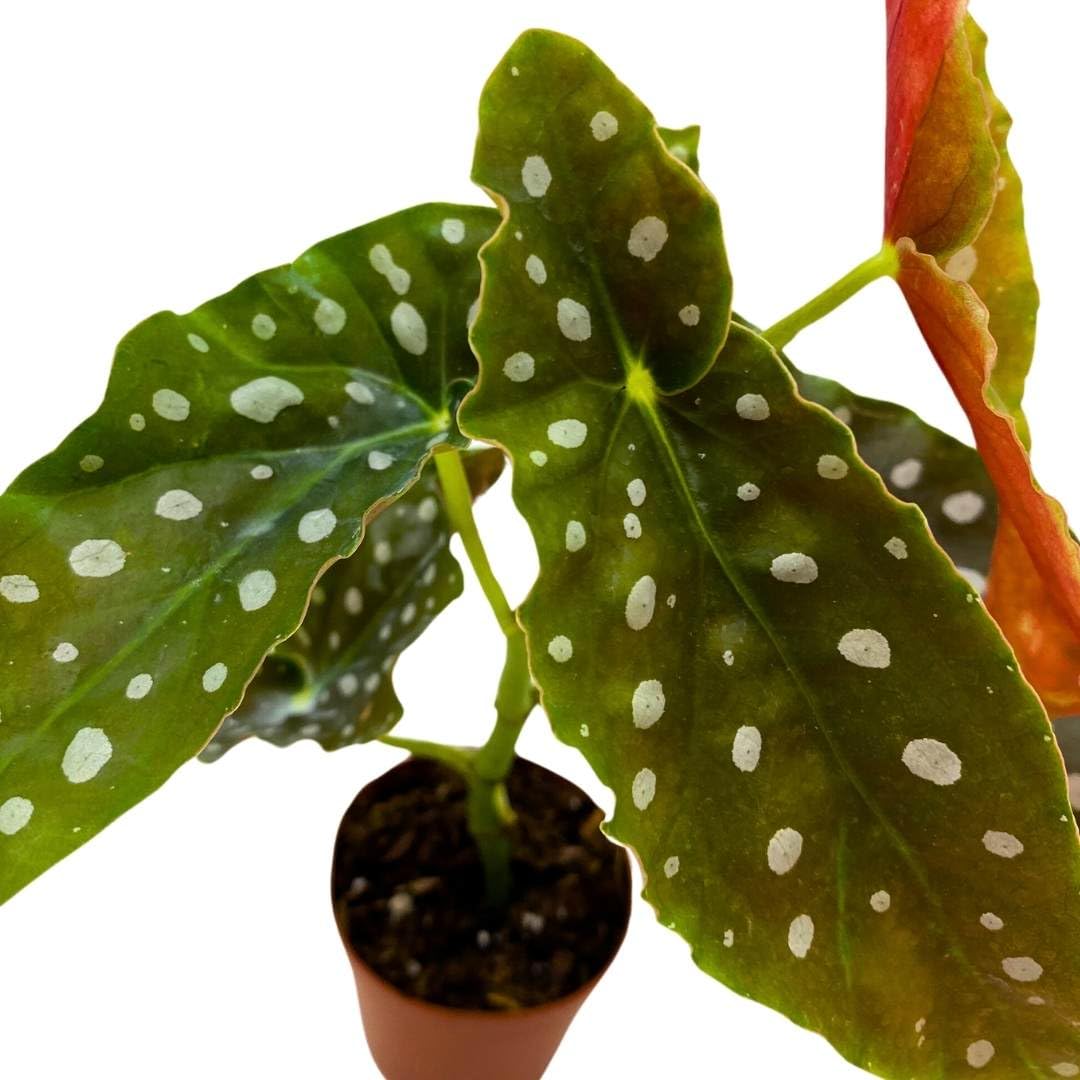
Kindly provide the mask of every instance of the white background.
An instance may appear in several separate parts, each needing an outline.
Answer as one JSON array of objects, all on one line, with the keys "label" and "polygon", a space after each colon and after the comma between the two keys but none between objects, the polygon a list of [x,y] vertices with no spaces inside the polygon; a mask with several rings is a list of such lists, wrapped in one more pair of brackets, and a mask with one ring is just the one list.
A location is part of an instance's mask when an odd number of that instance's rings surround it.
[{"label": "white background", "polygon": [[[287,261],[316,240],[421,200],[483,201],[468,181],[477,97],[485,77],[520,30],[540,22],[588,41],[667,125],[703,124],[703,174],[720,198],[741,313],[767,325],[876,249],[880,232],[884,5],[867,0],[617,4],[570,0],[439,3],[70,2],[7,3],[0,14],[0,151],[5,189],[0,206],[0,482],[49,449],[100,400],[114,342],[155,309],[187,310],[257,270]],[[162,790],[0,910],[0,1073],[21,1080],[154,1077],[374,1078],[328,904],[328,860],[337,820],[357,789],[401,756],[376,745],[328,755],[309,743],[288,751],[246,744],[215,766],[188,765]],[[1062,2],[983,0],[972,7],[991,34],[991,77],[1018,119],[1011,145],[1026,184],[1029,231],[1044,296],[1039,352],[1028,398],[1041,478],[1080,516],[1068,390],[1075,391],[1075,290],[1074,51],[1080,15]],[[630,1080],[658,1077],[827,1078],[859,1075],[821,1041],[699,974],[684,946],[639,903],[625,950],[572,1029],[548,1076],[560,1080],[606,1073]],[[891,284],[882,281],[797,341],[793,358],[865,392],[902,400],[958,435],[966,427]],[[472,581],[465,595],[399,664],[406,734],[479,741],[489,724],[501,644]],[[502,484],[477,511],[498,572],[517,601],[535,572],[535,552]],[[537,713],[521,748],[610,802],[573,752],[556,744]]]}]

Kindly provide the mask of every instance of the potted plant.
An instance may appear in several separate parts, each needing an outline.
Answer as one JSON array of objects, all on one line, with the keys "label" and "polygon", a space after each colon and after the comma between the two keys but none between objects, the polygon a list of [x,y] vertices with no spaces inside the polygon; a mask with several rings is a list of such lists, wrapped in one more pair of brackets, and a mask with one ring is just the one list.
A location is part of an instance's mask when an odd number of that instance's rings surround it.
[{"label": "potted plant", "polygon": [[[320,243],[289,265],[259,274],[187,315],[153,315],[120,343],[104,404],[54,452],[25,471],[0,500],[0,627],[8,662],[0,689],[0,899],[6,899],[154,789],[191,756],[215,759],[243,737],[340,747],[379,738],[411,754],[346,810],[334,855],[332,894],[374,1054],[389,1079],[539,1077],[568,1022],[620,944],[628,908],[626,848],[637,856],[656,915],[685,938],[704,971],[825,1036],[852,1062],[880,1076],[1080,1076],[1075,908],[1080,862],[1062,760],[1047,718],[1077,712],[1080,600],[1077,548],[1060,508],[1033,480],[1021,402],[1037,303],[1005,113],[986,80],[983,38],[960,0],[888,0],[889,78],[884,238],[879,251],[788,318],[763,331],[735,313],[717,203],[697,176],[697,129],[665,130],[585,45],[546,30],[521,35],[483,89],[474,176],[498,208],[421,205]],[[800,330],[879,277],[893,277],[971,423],[978,450],[961,445],[906,410],[798,371],[781,351]],[[491,738],[475,749],[399,738],[392,675],[397,656],[461,590],[449,534],[457,532],[507,642]],[[506,463],[541,559],[529,599],[513,611],[491,569],[471,508]],[[537,705],[617,797],[605,840],[596,808],[563,780],[515,756],[518,733]]]}]

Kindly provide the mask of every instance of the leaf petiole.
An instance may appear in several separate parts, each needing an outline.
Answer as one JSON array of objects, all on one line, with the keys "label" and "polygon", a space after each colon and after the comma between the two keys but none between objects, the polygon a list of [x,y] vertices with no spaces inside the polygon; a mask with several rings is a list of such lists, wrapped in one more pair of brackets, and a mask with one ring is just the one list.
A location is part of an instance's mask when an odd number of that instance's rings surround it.
[{"label": "leaf petiole", "polygon": [[858,265],[818,295],[767,329],[762,336],[777,350],[784,348],[799,332],[830,313],[872,282],[882,277],[895,277],[899,267],[898,257],[892,244],[886,241],[878,252]]},{"label": "leaf petiole", "polygon": [[444,497],[447,513],[454,528],[460,536],[467,555],[488,601],[504,634],[508,637],[520,632],[515,616],[493,571],[477,527],[472,508],[472,496],[460,453],[454,449],[435,454],[435,462]]},{"label": "leaf petiole", "polygon": [[424,740],[418,740],[386,734],[378,737],[379,742],[405,750],[414,756],[439,762],[467,777],[472,776],[476,751],[472,748],[447,745]]},{"label": "leaf petiole", "polygon": [[437,453],[435,459],[448,517],[460,536],[470,562],[507,641],[506,658],[495,701],[497,721],[486,743],[476,750],[463,750],[388,738],[383,740],[421,755],[433,757],[456,769],[468,783],[468,824],[484,865],[488,904],[495,908],[505,905],[509,895],[511,844],[507,830],[515,818],[504,783],[514,762],[516,743],[524,723],[538,699],[530,674],[524,634],[493,571],[478,530],[472,508],[472,495],[459,451],[451,450]]}]

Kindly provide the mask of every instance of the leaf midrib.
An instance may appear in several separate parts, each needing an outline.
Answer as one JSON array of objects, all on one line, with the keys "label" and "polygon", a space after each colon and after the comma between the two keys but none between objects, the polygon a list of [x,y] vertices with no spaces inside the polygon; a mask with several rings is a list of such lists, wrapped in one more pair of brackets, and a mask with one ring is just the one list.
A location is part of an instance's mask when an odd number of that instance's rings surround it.
[{"label": "leaf midrib", "polygon": [[[931,899],[927,880],[903,839],[856,776],[826,726],[814,696],[789,657],[771,623],[755,603],[752,593],[731,568],[727,557],[715,541],[700,511],[666,427],[655,404],[635,398],[633,402],[652,429],[663,452],[666,463],[696,529],[742,604],[764,632],[800,695],[806,702],[815,723],[844,774],[890,837]],[[634,356],[594,252],[590,248],[586,257],[590,276],[598,292],[602,310],[625,378],[629,377],[639,358]],[[657,390],[657,399],[664,402],[667,398]],[[630,398],[624,385],[621,392]],[[740,327],[746,334],[752,331]]]}]

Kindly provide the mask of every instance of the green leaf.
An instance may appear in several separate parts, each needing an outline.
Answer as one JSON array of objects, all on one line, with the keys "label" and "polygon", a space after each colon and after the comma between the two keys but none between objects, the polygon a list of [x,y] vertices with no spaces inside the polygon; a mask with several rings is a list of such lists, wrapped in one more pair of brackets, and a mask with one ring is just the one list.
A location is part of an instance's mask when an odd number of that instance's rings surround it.
[{"label": "green leaf", "polygon": [[[398,503],[392,515],[383,514],[372,521],[366,543],[349,559],[332,568],[320,582],[302,628],[268,656],[238,710],[227,719],[200,756],[205,761],[216,761],[230,748],[251,735],[283,747],[308,736],[329,750],[378,737],[391,729],[403,713],[390,677],[397,656],[460,591],[460,571],[448,548],[449,525],[441,504],[441,493],[433,475]],[[659,128],[660,136],[673,154],[697,172],[700,127],[693,125],[680,129]],[[496,480],[505,458],[491,451],[466,455],[465,462],[475,496],[480,494]],[[501,218],[491,208],[473,208],[470,224],[476,246],[493,234]],[[447,268],[462,278],[463,294],[474,296],[479,288],[479,267],[475,261]],[[416,516],[423,505],[427,514],[433,497],[438,500],[437,517],[427,521]],[[402,626],[399,614],[414,611],[414,617]],[[378,554],[392,552],[390,562],[379,562]],[[534,261],[526,271],[540,274]]]},{"label": "green leaf", "polygon": [[[922,420],[916,413],[900,405],[859,395],[834,380],[802,372],[781,352],[802,396],[828,409],[853,432],[859,455],[882,476],[893,495],[920,506],[934,535],[961,573],[982,594],[985,590],[997,520],[996,492],[977,451]],[[697,149],[701,128],[694,126],[682,130],[658,129],[668,150],[699,172]],[[736,314],[741,324],[757,331],[757,327]],[[675,153],[682,145],[686,154]]]},{"label": "green leaf", "polygon": [[[558,340],[572,343],[574,362],[584,377],[610,380],[612,352],[630,356],[648,340],[647,364],[661,389],[672,391],[691,385],[709,368],[730,320],[731,290],[717,206],[691,172],[667,152],[651,115],[584,45],[547,31],[522,34],[484,89],[474,179],[512,206],[520,239],[507,256],[517,269],[508,303],[543,307]],[[542,359],[521,342],[503,361],[508,381],[523,382]],[[679,264],[681,292],[661,308],[652,291],[664,265]],[[555,84],[570,88],[553,107],[549,95]],[[626,313],[618,324],[604,316],[611,306]]]},{"label": "green leaf", "polygon": [[411,486],[434,445],[457,436],[451,411],[476,369],[463,331],[478,289],[475,252],[490,233],[490,211],[434,204],[416,208],[320,243],[289,266],[259,274],[186,316],[160,312],[136,328],[119,344],[105,401],[56,451],[23,473],[0,500],[0,630],[5,662],[0,701],[0,900],[6,898],[150,792],[205,745],[269,650],[299,626],[313,582],[334,560],[354,552],[370,514]]},{"label": "green leaf", "polygon": [[692,125],[679,129],[658,127],[658,134],[670,153],[689,167],[694,173],[699,173],[700,165],[698,153],[699,149],[700,131],[700,125]]},{"label": "green leaf", "polygon": [[[985,591],[997,521],[996,493],[977,450],[927,423],[913,411],[891,402],[859,395],[832,379],[800,371],[782,351],[779,356],[792,375],[802,397],[824,407],[851,431],[860,457],[878,473],[896,498],[916,504],[923,512],[934,537],[950,557],[962,576],[981,593]],[[756,332],[759,328],[737,314],[735,318],[743,325]]]},{"label": "green leaf", "polygon": [[[710,240],[711,262],[684,259],[685,208],[711,200],[686,169],[672,175],[627,91],[577,43],[533,31],[514,46],[485,90],[475,173],[503,205],[506,221],[482,254],[485,286],[473,336],[482,376],[461,412],[464,431],[507,447],[514,462],[514,493],[539,547],[540,577],[521,613],[536,678],[557,735],[580,749],[617,798],[611,832],[638,851],[659,917],[686,937],[704,970],[826,1036],[853,1062],[887,1077],[961,1077],[989,1059],[986,1076],[1043,1075],[1056,1064],[1080,1062],[1078,950],[1072,912],[1080,882],[1077,836],[1050,727],[996,628],[929,534],[920,511],[893,498],[857,456],[848,428],[801,398],[778,356],[753,332],[735,324],[722,351],[689,389],[672,391],[723,343],[725,325],[705,304],[685,354],[666,333],[641,334],[642,323],[677,309],[709,278],[727,281],[719,238]],[[653,261],[629,263],[619,243],[643,212],[669,217],[669,242]],[[605,103],[638,151],[630,157],[610,140],[612,184],[580,124]],[[552,300],[567,294],[594,312],[591,337],[582,343],[560,333]],[[550,193],[526,198],[518,171],[525,146],[550,162]],[[517,252],[542,250],[550,270],[543,290],[524,288]],[[531,379],[507,378],[506,359],[524,349],[536,358]],[[574,192],[589,203],[587,214],[570,212]],[[524,84],[532,64],[547,74]]]},{"label": "green leaf", "polygon": [[[199,757],[211,762],[251,735],[285,747],[303,738],[313,738],[329,751],[382,736],[402,717],[402,707],[393,687],[392,676],[397,657],[461,591],[461,569],[449,550],[450,527],[434,468],[429,468],[407,494],[370,521],[364,542],[354,555],[335,564],[318,583],[302,627],[270,655],[248,689],[241,707],[228,718]],[[474,494],[479,495],[498,479],[504,460],[501,451],[485,450],[464,456]]]},{"label": "green leaf", "polygon": [[1039,296],[1025,231],[1021,181],[1010,155],[1007,141],[1013,119],[992,88],[986,66],[987,36],[968,14],[963,23],[971,52],[974,74],[981,83],[989,115],[989,133],[998,156],[992,208],[972,246],[944,269],[965,277],[978,296],[986,303],[989,314],[988,328],[998,347],[991,373],[992,386],[1000,402],[1016,423],[1018,434],[1025,446],[1030,446],[1029,425],[1021,407],[1024,383],[1033,359]]},{"label": "green leaf", "polygon": [[923,511],[935,539],[946,551],[961,574],[981,593],[985,588],[997,518],[995,491],[977,451],[922,420],[916,413],[895,403],[859,396],[833,380],[801,372],[787,361],[802,396],[828,409],[852,431],[860,457],[879,473],[894,496],[917,505]]}]

